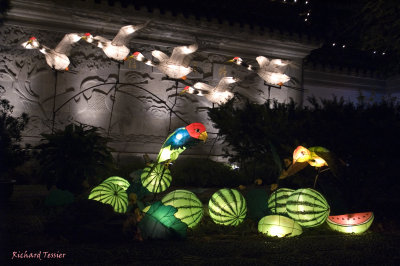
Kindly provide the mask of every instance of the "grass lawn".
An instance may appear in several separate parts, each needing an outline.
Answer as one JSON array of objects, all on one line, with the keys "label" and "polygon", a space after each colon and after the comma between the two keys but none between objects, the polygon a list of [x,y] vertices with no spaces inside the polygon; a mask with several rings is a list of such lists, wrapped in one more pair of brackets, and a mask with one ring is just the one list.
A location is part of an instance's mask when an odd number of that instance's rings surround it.
[{"label": "grass lawn", "polygon": [[[120,264],[143,265],[272,265],[300,264],[307,265],[349,265],[353,264],[362,265],[372,264],[377,265],[400,265],[400,232],[386,222],[377,217],[369,231],[361,235],[344,235],[328,230],[325,225],[312,229],[305,229],[301,236],[293,238],[281,239],[264,237],[257,232],[257,223],[249,219],[236,228],[217,226],[206,215],[198,227],[188,232],[187,240],[154,240],[136,241],[126,235],[119,233],[122,223],[117,223],[109,227],[111,234],[99,235],[94,238],[82,236],[73,238],[60,234],[53,234],[46,229],[49,215],[49,211],[44,208],[43,201],[47,191],[43,186],[22,186],[16,186],[10,202],[1,208],[1,261],[0,265],[10,265],[10,263],[20,263],[26,265],[40,263],[53,264],[58,263],[80,265],[111,265]],[[11,260],[14,252],[25,253],[33,253],[42,252],[41,259],[33,258],[29,259],[23,258]],[[44,252],[65,254],[65,258],[44,258]],[[205,203],[211,192],[206,190],[199,198]]]}]

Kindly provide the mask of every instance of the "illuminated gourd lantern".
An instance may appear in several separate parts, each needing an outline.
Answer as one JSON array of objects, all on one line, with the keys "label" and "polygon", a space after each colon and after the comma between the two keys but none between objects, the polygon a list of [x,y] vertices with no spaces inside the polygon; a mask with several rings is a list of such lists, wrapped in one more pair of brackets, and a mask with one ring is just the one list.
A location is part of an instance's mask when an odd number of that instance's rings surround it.
[{"label": "illuminated gourd lantern", "polygon": [[301,226],[293,220],[287,217],[280,215],[270,215],[264,217],[259,221],[258,226],[258,231],[268,236],[275,237],[291,237],[301,235],[303,231]]},{"label": "illuminated gourd lantern", "polygon": [[159,193],[164,191],[170,186],[172,179],[172,178],[169,168],[168,170],[164,164],[150,164],[150,165],[143,169],[143,171],[141,175],[141,181],[143,186],[151,192],[154,193]]},{"label": "illuminated gourd lantern", "polygon": [[103,183],[107,182],[112,183],[118,185],[124,189],[125,191],[129,188],[130,184],[127,180],[121,177],[116,176],[112,176],[103,181]]},{"label": "illuminated gourd lantern", "polygon": [[368,230],[374,220],[374,216],[373,212],[366,212],[362,213],[356,213],[340,215],[332,216],[327,217],[327,223],[331,229],[337,231],[350,234],[352,233],[356,234],[360,234]]},{"label": "illuminated gourd lantern", "polygon": [[214,193],[209,201],[209,214],[212,219],[216,224],[237,226],[243,221],[246,215],[247,211],[247,207],[245,199],[241,193],[235,189],[224,188]]},{"label": "illuminated gourd lantern", "polygon": [[268,201],[268,208],[270,212],[274,214],[287,215],[286,204],[289,197],[295,190],[287,188],[280,188],[272,193],[269,198]]},{"label": "illuminated gourd lantern", "polygon": [[178,211],[174,214],[176,218],[180,219],[183,222],[188,225],[189,228],[196,226],[200,221],[203,215],[203,207],[202,203],[194,193],[190,191],[186,190],[176,190],[169,193],[165,196],[161,200],[164,205],[169,205],[175,207]]},{"label": "illuminated gourd lantern", "polygon": [[121,186],[108,182],[104,183],[104,182],[94,188],[93,188],[89,195],[89,199],[95,200],[103,203],[111,205],[114,209],[114,211],[121,213],[125,213],[127,211],[128,201],[128,196],[125,190]]},{"label": "illuminated gourd lantern", "polygon": [[291,194],[287,202],[286,207],[289,217],[298,222],[301,226],[306,227],[314,227],[320,225],[325,222],[328,216],[330,211],[330,207],[322,194],[315,190],[310,188],[303,188],[295,191]]},{"label": "illuminated gourd lantern", "polygon": [[73,44],[79,41],[85,34],[70,33],[65,35],[58,45],[54,49],[50,49],[50,48],[39,43],[39,42],[35,37],[31,37],[27,42],[22,43],[22,46],[27,49],[37,49],[44,54],[47,64],[52,68],[59,70],[67,70],[70,63],[68,56]]},{"label": "illuminated gourd lantern", "polygon": [[187,75],[194,70],[189,66],[191,60],[191,56],[198,48],[198,44],[192,44],[194,45],[174,47],[174,48],[170,57],[164,53],[158,50],[152,51],[152,56],[156,58],[159,62],[155,62],[146,58],[139,52],[134,53],[128,57],[142,62],[148,65],[153,66],[159,69],[163,73],[169,77],[175,79],[186,79],[186,75]]}]

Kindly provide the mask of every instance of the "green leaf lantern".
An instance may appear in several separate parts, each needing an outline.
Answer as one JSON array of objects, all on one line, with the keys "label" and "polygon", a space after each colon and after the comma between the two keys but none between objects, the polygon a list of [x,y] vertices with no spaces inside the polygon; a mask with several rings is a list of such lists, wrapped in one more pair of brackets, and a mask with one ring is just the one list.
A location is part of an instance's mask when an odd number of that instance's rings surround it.
[{"label": "green leaf lantern", "polygon": [[209,214],[212,219],[216,224],[237,226],[243,221],[246,215],[247,211],[247,207],[245,199],[241,193],[235,189],[224,188],[219,190],[213,194],[209,202]]},{"label": "green leaf lantern", "polygon": [[268,208],[271,213],[274,214],[284,215],[287,216],[286,204],[289,197],[295,190],[287,188],[280,188],[272,193],[269,198],[268,201]]},{"label": "green leaf lantern", "polygon": [[166,206],[159,201],[145,208],[145,216],[141,220],[138,225],[144,238],[159,239],[167,239],[175,237],[183,238],[186,237],[187,225],[175,217],[174,215],[178,210],[174,207],[170,206]]},{"label": "green leaf lantern", "polygon": [[103,203],[111,205],[114,209],[115,212],[124,213],[127,211],[128,201],[128,196],[125,190],[121,186],[108,182],[104,183],[104,182],[92,189],[89,195],[89,199],[95,200]]},{"label": "green leaf lantern", "polygon": [[271,215],[263,217],[259,222],[258,225],[258,231],[268,236],[275,237],[291,237],[299,235],[303,232],[301,227],[298,223],[291,219],[287,217],[280,215]]},{"label": "green leaf lantern", "polygon": [[193,192],[186,190],[176,190],[169,193],[161,199],[164,205],[169,205],[174,207],[178,210],[175,214],[175,217],[179,219],[186,224],[191,228],[197,225],[200,221],[203,215],[203,206],[201,202],[198,198]]},{"label": "green leaf lantern", "polygon": [[172,177],[169,169],[166,168],[165,164],[160,163],[162,164],[150,164],[148,167],[144,168],[141,178],[142,185],[149,191],[153,193],[159,193],[164,191],[170,186],[172,179]]},{"label": "green leaf lantern", "polygon": [[112,176],[103,181],[103,183],[107,182],[112,183],[118,185],[124,189],[126,191],[130,185],[129,181],[121,177],[116,176]]},{"label": "green leaf lantern", "polygon": [[342,233],[353,234],[359,234],[363,233],[368,230],[374,220],[374,216],[373,212],[366,212],[362,213],[356,213],[340,215],[332,216],[328,216],[327,223],[331,229]]},{"label": "green leaf lantern", "polygon": [[310,188],[303,188],[295,191],[291,194],[287,202],[286,206],[289,217],[304,227],[313,227],[318,226],[325,222],[328,216],[330,211],[330,207],[325,199],[322,194],[315,190]]}]

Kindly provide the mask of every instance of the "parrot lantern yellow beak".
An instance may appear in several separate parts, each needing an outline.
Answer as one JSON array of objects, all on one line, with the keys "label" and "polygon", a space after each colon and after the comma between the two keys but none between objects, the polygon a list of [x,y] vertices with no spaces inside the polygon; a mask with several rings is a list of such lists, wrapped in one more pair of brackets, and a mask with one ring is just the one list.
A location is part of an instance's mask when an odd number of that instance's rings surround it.
[{"label": "parrot lantern yellow beak", "polygon": [[205,143],[208,137],[208,135],[206,131],[205,131],[201,133],[199,137],[199,139],[204,141]]}]

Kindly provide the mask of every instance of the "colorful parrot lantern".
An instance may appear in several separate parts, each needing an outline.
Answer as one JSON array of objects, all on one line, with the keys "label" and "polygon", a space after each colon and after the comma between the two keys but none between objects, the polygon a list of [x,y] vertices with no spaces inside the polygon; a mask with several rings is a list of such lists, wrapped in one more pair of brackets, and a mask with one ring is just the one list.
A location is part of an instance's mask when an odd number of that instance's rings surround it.
[{"label": "colorful parrot lantern", "polygon": [[103,203],[111,205],[114,209],[115,212],[124,213],[127,211],[128,201],[128,196],[125,190],[121,186],[108,182],[104,182],[92,189],[89,195],[89,199],[95,200]]},{"label": "colorful parrot lantern", "polygon": [[126,191],[130,185],[129,181],[121,177],[116,176],[112,176],[103,181],[103,183],[109,182],[120,186],[121,187]]},{"label": "colorful parrot lantern", "polygon": [[169,205],[174,207],[178,210],[175,214],[175,217],[179,219],[186,224],[191,228],[197,225],[201,221],[203,214],[203,207],[202,203],[193,192],[186,190],[176,190],[169,193],[161,199],[164,205]]},{"label": "colorful parrot lantern", "polygon": [[325,199],[322,194],[315,190],[310,188],[302,188],[304,189],[299,189],[293,192],[288,199],[286,206],[287,211],[290,218],[297,222],[304,227],[315,227],[320,225],[324,223],[328,216],[330,211],[330,207]]},{"label": "colorful parrot lantern", "polygon": [[268,201],[268,208],[270,212],[270,213],[274,214],[287,215],[286,205],[287,201],[290,196],[295,190],[294,190],[287,188],[280,188],[272,193],[269,198]]},{"label": "colorful parrot lantern", "polygon": [[366,212],[362,213],[356,213],[340,215],[332,216],[328,216],[327,223],[331,229],[342,233],[351,234],[361,234],[368,230],[374,220],[374,216],[373,212]]},{"label": "colorful parrot lantern", "polygon": [[216,224],[236,226],[243,222],[247,212],[247,207],[245,199],[239,191],[235,189],[223,188],[214,193],[209,201],[209,214],[212,219]]},{"label": "colorful parrot lantern", "polygon": [[263,217],[259,222],[258,225],[258,231],[271,237],[291,237],[301,235],[303,231],[301,226],[293,220],[287,217],[279,215],[271,215]]}]

